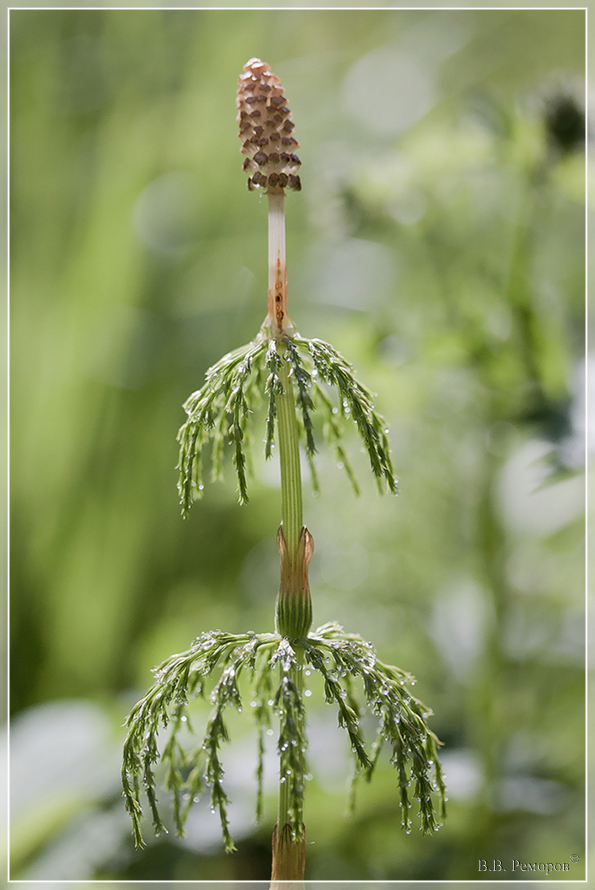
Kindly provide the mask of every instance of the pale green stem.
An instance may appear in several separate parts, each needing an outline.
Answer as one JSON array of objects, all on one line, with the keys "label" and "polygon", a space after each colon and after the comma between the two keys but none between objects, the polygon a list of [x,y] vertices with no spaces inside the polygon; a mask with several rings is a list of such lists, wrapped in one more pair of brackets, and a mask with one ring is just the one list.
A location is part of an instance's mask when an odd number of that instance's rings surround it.
[{"label": "pale green stem", "polygon": [[281,478],[281,510],[283,529],[289,554],[292,560],[297,549],[298,540],[303,524],[302,486],[299,447],[298,430],[294,393],[288,365],[284,360],[280,375],[285,394],[277,396],[278,438]]},{"label": "pale green stem", "polygon": [[[297,552],[299,536],[303,526],[302,486],[299,447],[299,439],[295,400],[288,361],[282,359],[280,377],[284,392],[276,398],[281,480],[281,510],[283,530],[290,559],[294,559]],[[268,192],[269,206],[269,258],[268,325],[279,339],[295,330],[287,311],[287,282],[285,240],[284,195],[281,189],[280,193]],[[278,816],[278,831],[290,820],[290,783],[285,775],[284,757],[281,753]],[[290,678],[295,684],[300,696],[303,688],[303,649],[296,647],[296,658],[299,666],[290,670]]]},{"label": "pale green stem", "polygon": [[[296,550],[299,536],[303,523],[301,471],[300,467],[298,430],[295,401],[288,363],[283,358],[280,376],[285,394],[277,397],[278,438],[281,472],[283,529],[289,553],[293,559]],[[287,312],[287,284],[284,197],[283,189],[268,191],[268,269],[268,313],[266,323],[271,334],[281,341],[284,336],[290,336],[296,330]]]}]

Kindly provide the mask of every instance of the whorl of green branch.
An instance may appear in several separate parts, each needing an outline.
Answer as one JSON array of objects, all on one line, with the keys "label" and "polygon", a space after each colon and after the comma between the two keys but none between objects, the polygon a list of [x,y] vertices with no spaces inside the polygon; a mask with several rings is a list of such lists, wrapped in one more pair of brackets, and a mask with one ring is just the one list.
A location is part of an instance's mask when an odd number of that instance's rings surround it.
[{"label": "whorl of green branch", "polygon": [[[224,772],[220,758],[220,746],[229,739],[224,713],[229,706],[242,710],[239,681],[243,673],[250,673],[250,687],[256,694],[253,710],[258,729],[257,820],[262,812],[264,735],[275,712],[280,718],[279,754],[282,774],[289,786],[290,822],[295,838],[301,837],[303,817],[303,789],[307,772],[302,695],[292,677],[302,667],[291,643],[277,634],[231,634],[213,630],[200,636],[188,651],[170,657],[155,670],[155,683],[128,715],[122,774],[123,790],[137,845],[143,845],[141,823],[143,816],[141,787],[145,794],[157,834],[166,831],[156,803],[154,767],[161,762],[166,772],[166,783],[173,799],[174,830],[182,836],[189,809],[209,787],[212,807],[219,812],[227,852],[234,849],[227,818],[228,799],[223,787]],[[346,633],[334,622],[320,628],[298,643],[305,651],[306,663],[323,676],[326,701],[338,707],[339,723],[348,734],[357,773],[371,779],[383,742],[390,748],[390,761],[397,772],[404,830],[411,831],[412,795],[417,801],[422,832],[437,830],[444,816],[445,789],[437,754],[439,741],[425,723],[430,711],[405,688],[414,678],[399,669],[378,661],[371,645],[358,635]],[[202,744],[187,751],[183,739],[189,727],[190,699],[205,695],[205,683],[217,667],[219,674],[210,696],[212,708]],[[376,739],[369,750],[366,746],[360,726],[361,708],[353,689],[353,680],[359,678],[366,703],[379,720]],[[160,753],[157,737],[167,726],[169,735]]]},{"label": "whorl of green branch", "polygon": [[[336,451],[337,458],[345,468],[356,493],[358,489],[349,461],[340,443],[343,433],[342,420],[352,418],[361,436],[380,489],[385,485],[389,492],[396,493],[397,485],[392,465],[385,421],[374,409],[373,396],[355,377],[351,366],[335,348],[320,339],[308,340],[297,335],[279,340],[259,336],[255,341],[230,353],[208,370],[204,386],[189,397],[184,406],[188,419],[179,431],[180,453],[178,487],[184,516],[203,491],[203,455],[206,444],[211,443],[212,480],[221,479],[222,456],[227,442],[232,446],[237,477],[240,503],[248,502],[246,473],[249,438],[248,416],[260,406],[264,393],[269,401],[265,427],[265,457],[272,455],[277,415],[277,397],[284,392],[280,374],[283,360],[288,362],[296,398],[303,444],[310,464],[314,489],[319,490],[313,458],[315,451],[313,412],[320,413],[323,437]],[[336,388],[339,397],[337,405],[333,404],[329,388]]]}]

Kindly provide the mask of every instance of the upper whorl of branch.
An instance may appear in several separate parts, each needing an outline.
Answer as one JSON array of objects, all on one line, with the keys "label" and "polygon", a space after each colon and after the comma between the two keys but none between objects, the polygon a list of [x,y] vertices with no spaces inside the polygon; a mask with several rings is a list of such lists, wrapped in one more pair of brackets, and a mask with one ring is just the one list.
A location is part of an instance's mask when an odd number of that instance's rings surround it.
[{"label": "upper whorl of branch", "polygon": [[239,136],[242,141],[241,153],[247,156],[243,165],[243,170],[251,172],[247,183],[249,191],[259,186],[271,191],[281,191],[285,188],[301,191],[300,177],[295,173],[302,163],[294,151],[300,145],[293,135],[294,126],[281,83],[278,77],[272,73],[268,64],[256,58],[252,58],[244,66],[243,72],[239,77],[236,103],[238,111]]}]

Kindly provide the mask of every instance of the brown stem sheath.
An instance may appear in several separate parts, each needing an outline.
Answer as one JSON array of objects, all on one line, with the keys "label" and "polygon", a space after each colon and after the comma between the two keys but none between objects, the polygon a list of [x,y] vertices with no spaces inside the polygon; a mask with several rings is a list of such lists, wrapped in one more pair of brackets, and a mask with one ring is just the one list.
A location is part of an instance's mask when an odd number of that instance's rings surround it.
[{"label": "brown stem sheath", "polygon": [[281,565],[281,577],[276,606],[276,628],[279,633],[291,640],[307,637],[312,621],[312,609],[308,575],[308,566],[314,550],[314,542],[307,528],[303,526],[299,534],[297,547],[293,550],[288,547],[282,525],[278,530],[277,539]]},{"label": "brown stem sheath", "polygon": [[273,854],[271,890],[282,890],[274,882],[287,881],[303,881],[305,873],[305,828],[303,828],[302,837],[298,840],[293,840],[291,825],[285,824],[281,832],[281,837],[278,836],[278,825],[275,825],[272,842]]}]

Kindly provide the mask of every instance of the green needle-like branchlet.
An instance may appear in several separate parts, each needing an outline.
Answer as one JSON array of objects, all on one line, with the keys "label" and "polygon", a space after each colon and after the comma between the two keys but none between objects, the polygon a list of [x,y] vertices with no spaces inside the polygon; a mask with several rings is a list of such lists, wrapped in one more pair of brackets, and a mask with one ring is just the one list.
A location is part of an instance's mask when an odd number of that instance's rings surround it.
[{"label": "green needle-like branchlet", "polygon": [[[411,694],[406,685],[416,682],[413,677],[400,669],[377,660],[373,646],[358,635],[346,634],[336,623],[329,623],[313,633],[305,645],[306,659],[324,675],[327,701],[335,701],[339,708],[339,722],[348,731],[358,772],[362,772],[370,781],[383,741],[391,748],[390,762],[397,769],[402,810],[402,826],[407,831],[411,830],[410,812],[412,804],[409,789],[412,784],[420,815],[422,832],[430,832],[439,828],[445,815],[445,787],[437,754],[440,743],[425,721],[432,711]],[[349,703],[350,687],[343,682],[350,676],[361,678],[367,705],[379,719],[378,734],[373,755],[370,760],[361,738],[356,707]],[[438,798],[438,812],[434,809],[433,794]]]},{"label": "green needle-like branchlet", "polygon": [[202,462],[203,449],[207,442],[212,441],[212,474],[215,481],[221,477],[221,457],[226,440],[234,446],[233,459],[235,464],[241,502],[247,502],[246,463],[247,417],[258,401],[257,386],[259,379],[260,361],[268,345],[262,340],[257,340],[226,355],[207,372],[205,383],[201,389],[191,395],[183,406],[189,418],[179,431],[180,457],[178,467],[180,474],[178,485],[183,514],[186,515],[192,504],[200,495],[203,488]]}]

